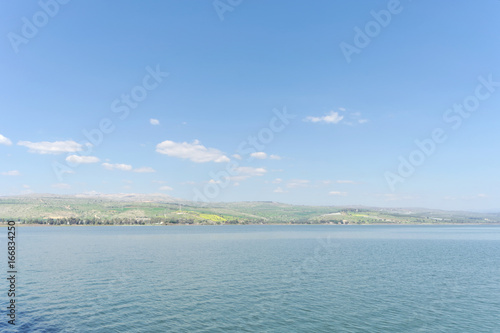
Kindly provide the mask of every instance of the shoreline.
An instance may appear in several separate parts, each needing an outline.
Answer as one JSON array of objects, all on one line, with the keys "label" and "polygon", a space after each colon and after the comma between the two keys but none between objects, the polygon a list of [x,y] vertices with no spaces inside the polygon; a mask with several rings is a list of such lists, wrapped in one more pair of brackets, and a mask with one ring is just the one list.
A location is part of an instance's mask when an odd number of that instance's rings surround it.
[{"label": "shoreline", "polygon": [[[95,225],[91,224],[83,225],[66,225],[32,224],[16,223],[15,227],[159,227],[182,226],[188,227],[199,226],[256,226],[254,225],[266,226],[333,226],[343,227],[348,226],[500,226],[500,222],[495,222],[493,223],[381,223],[359,224],[310,224],[298,223],[294,224],[288,223],[275,223],[263,224],[259,223],[239,224],[166,224],[162,225],[158,224],[146,224],[142,225],[126,224],[109,224]],[[1,224],[0,227],[8,227],[8,224]]]}]

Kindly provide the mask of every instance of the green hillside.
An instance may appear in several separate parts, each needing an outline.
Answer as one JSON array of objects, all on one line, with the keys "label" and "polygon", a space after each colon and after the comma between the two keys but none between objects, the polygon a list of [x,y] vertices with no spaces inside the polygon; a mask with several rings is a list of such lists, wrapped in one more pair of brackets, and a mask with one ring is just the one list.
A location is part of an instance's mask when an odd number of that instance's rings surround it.
[{"label": "green hillside", "polygon": [[153,195],[128,194],[126,195],[65,196],[49,195],[30,195],[10,197],[0,197],[0,221],[16,220],[20,223],[32,224],[69,225],[142,224],[257,224],[364,224],[397,223],[410,224],[475,223],[485,224],[500,223],[500,214],[488,214],[420,209],[325,206],[313,206],[291,205],[274,202],[256,202],[212,203],[208,204],[184,201],[163,195]]}]

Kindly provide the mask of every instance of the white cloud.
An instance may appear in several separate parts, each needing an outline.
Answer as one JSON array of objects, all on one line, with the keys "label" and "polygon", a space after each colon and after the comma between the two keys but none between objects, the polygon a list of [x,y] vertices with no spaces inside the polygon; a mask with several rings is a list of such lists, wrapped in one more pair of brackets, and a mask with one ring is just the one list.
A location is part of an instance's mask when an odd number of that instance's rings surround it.
[{"label": "white cloud", "polygon": [[168,186],[163,186],[159,188],[159,190],[164,191],[172,191],[173,189],[172,187]]},{"label": "white cloud", "polygon": [[267,154],[264,152],[253,152],[255,153],[251,153],[250,156],[254,158],[261,159],[265,159],[267,158]]},{"label": "white cloud", "polygon": [[12,171],[1,172],[1,175],[8,176],[19,176],[20,174],[21,173],[17,170],[10,170]]},{"label": "white cloud", "polygon": [[330,113],[324,116],[320,117],[309,116],[304,119],[304,121],[316,123],[319,122],[330,123],[337,124],[345,117],[334,111],[330,111]]},{"label": "white cloud", "polygon": [[56,184],[52,184],[51,187],[59,189],[69,189],[72,187],[68,184],[64,183],[58,183]]},{"label": "white cloud", "polygon": [[290,180],[287,184],[288,189],[289,188],[306,187],[308,186],[310,182],[309,180],[295,179],[294,180]]},{"label": "white cloud", "polygon": [[94,156],[84,156],[74,155],[70,155],[66,157],[66,161],[70,162],[71,163],[81,164],[82,163],[96,163],[100,161],[100,159]]},{"label": "white cloud", "polygon": [[151,167],[139,167],[141,168],[137,168],[133,170],[134,172],[141,173],[150,173],[157,172]]},{"label": "white cloud", "polygon": [[102,163],[102,166],[108,170],[115,170],[130,171],[132,170],[132,166],[131,165],[123,164],[118,164]]},{"label": "white cloud", "polygon": [[[268,158],[274,160],[280,160],[281,158],[280,156],[276,155],[268,155],[264,152],[255,152],[250,154],[250,155],[252,158],[261,159],[266,159]],[[234,158],[234,155],[233,156]]]},{"label": "white cloud", "polygon": [[236,159],[241,160],[242,159],[241,155],[237,154],[235,154],[231,156],[234,157]]},{"label": "white cloud", "polygon": [[82,145],[74,141],[69,140],[67,141],[58,141],[52,142],[44,141],[40,142],[20,141],[16,144],[23,146],[25,146],[28,148],[28,152],[42,154],[51,154],[70,153],[80,151],[82,150]]},{"label": "white cloud", "polygon": [[0,134],[0,144],[9,145],[13,144],[12,143],[11,140]]},{"label": "white cloud", "polygon": [[277,193],[286,193],[288,192],[284,190],[280,187],[277,188],[272,192]]},{"label": "white cloud", "polygon": [[133,169],[131,165],[125,164],[120,164],[102,163],[102,166],[108,170],[113,170],[132,171],[138,173],[152,173],[157,171],[152,168],[150,167],[142,167],[134,169]]},{"label": "white cloud", "polygon": [[264,168],[244,167],[238,167],[237,169],[236,167],[236,172],[241,175],[254,176],[261,176],[268,172],[267,171],[265,168]]},{"label": "white cloud", "polygon": [[356,124],[365,124],[370,120],[363,118],[361,112],[355,111],[357,112],[349,112],[344,108],[340,107],[338,110],[345,113],[341,114],[340,112],[331,111],[323,116],[315,117],[317,116],[309,116],[303,119],[304,121],[316,123],[324,123],[337,124],[342,121],[343,124],[352,126]]},{"label": "white cloud", "polygon": [[341,184],[355,184],[355,182],[351,180],[337,180],[336,183]]},{"label": "white cloud", "polygon": [[328,193],[330,194],[329,195],[345,196],[347,194],[346,192],[332,191]]},{"label": "white cloud", "polygon": [[197,163],[214,162],[229,162],[229,158],[217,149],[213,148],[208,148],[200,144],[199,140],[195,140],[191,143],[184,142],[180,143],[175,142],[167,140],[157,144],[156,149],[157,152],[163,154],[173,157],[176,157],[190,160]]},{"label": "white cloud", "polygon": [[251,177],[260,176],[262,176],[268,172],[265,168],[244,167],[237,167],[239,168],[235,168],[235,170],[236,176],[234,176],[230,177],[231,181],[241,181],[247,179]]},{"label": "white cloud", "polygon": [[272,181],[272,183],[277,184],[281,183],[283,180],[280,178],[276,178],[276,179]]},{"label": "white cloud", "polygon": [[155,125],[159,125],[160,123],[161,122],[157,119],[155,119],[151,118],[150,120],[150,124]]}]

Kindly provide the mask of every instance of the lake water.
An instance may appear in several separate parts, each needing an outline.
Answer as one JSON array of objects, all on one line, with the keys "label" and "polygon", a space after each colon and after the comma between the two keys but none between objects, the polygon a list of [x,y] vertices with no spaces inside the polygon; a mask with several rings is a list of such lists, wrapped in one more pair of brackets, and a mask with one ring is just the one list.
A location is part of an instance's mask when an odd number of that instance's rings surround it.
[{"label": "lake water", "polygon": [[[500,332],[500,226],[255,226],[82,227],[18,227],[17,241],[19,269],[17,285],[17,332],[36,332]],[[5,314],[7,283],[5,278],[0,291],[1,308],[0,331],[11,331]],[[0,228],[0,261],[4,277],[7,271],[6,228]]]}]

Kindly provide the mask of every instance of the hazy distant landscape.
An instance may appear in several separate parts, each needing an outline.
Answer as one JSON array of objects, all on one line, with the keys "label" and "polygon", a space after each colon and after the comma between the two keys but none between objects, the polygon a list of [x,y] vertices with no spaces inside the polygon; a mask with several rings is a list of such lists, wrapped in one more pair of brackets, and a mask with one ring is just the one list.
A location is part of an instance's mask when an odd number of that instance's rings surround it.
[{"label": "hazy distant landscape", "polygon": [[500,223],[500,213],[481,213],[435,210],[419,208],[386,208],[355,206],[314,206],[292,205],[268,201],[221,203],[204,203],[181,200],[162,194],[57,195],[49,194],[28,195],[4,197],[0,197],[0,220],[4,222],[12,220],[27,224],[62,225],[122,225],[133,224],[146,225],[150,224],[161,225],[192,224],[212,225],[233,224],[452,224],[456,223],[465,224],[475,223],[488,224]]}]

